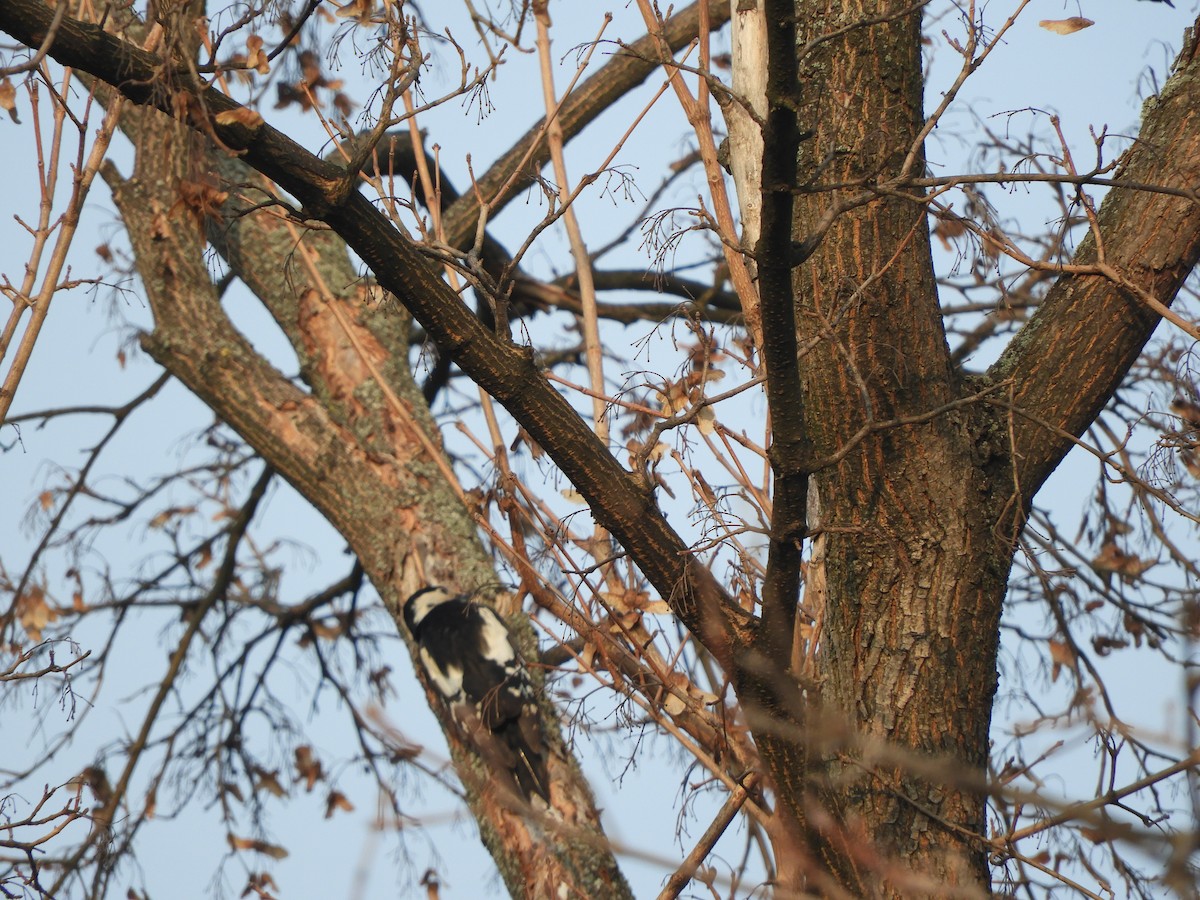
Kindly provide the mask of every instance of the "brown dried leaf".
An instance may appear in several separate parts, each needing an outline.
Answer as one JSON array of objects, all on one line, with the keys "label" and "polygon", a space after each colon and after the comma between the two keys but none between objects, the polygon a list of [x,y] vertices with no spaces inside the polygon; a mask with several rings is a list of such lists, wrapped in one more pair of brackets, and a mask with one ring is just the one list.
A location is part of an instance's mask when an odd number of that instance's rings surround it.
[{"label": "brown dried leaf", "polygon": [[1056,681],[1063,666],[1073,667],[1075,660],[1075,654],[1068,644],[1053,639],[1048,642],[1052,664],[1052,681]]},{"label": "brown dried leaf", "polygon": [[[219,218],[221,214],[221,206],[228,197],[228,192],[220,190],[210,183],[187,180],[179,180],[178,185],[179,203],[194,213],[198,224],[202,225],[205,218]],[[238,111],[231,111],[220,115],[237,117]]]},{"label": "brown dried leaf", "polygon": [[334,13],[339,18],[352,18],[362,25],[370,24],[373,20],[374,14],[374,0],[351,0]]},{"label": "brown dried leaf", "polygon": [[1181,398],[1177,398],[1171,402],[1171,409],[1181,418],[1182,422],[1189,430],[1200,430],[1200,406],[1188,400]]},{"label": "brown dried leaf", "polygon": [[1145,633],[1145,626],[1141,620],[1127,611],[1123,617],[1123,625],[1127,632],[1134,637],[1135,645],[1140,647],[1142,638]]},{"label": "brown dried leaf", "polygon": [[43,589],[37,585],[31,585],[17,600],[15,606],[18,620],[29,638],[36,643],[41,643],[43,629],[58,618],[58,612],[48,603]]},{"label": "brown dried leaf", "polygon": [[1126,553],[1122,550],[1112,541],[1107,541],[1102,547],[1100,552],[1092,561],[1092,567],[1101,572],[1110,572],[1118,575],[1126,581],[1132,581],[1157,564],[1157,560],[1144,560],[1135,555]]},{"label": "brown dried leaf", "polygon": [[267,872],[261,873],[250,873],[246,886],[240,897],[245,897],[253,895],[263,900],[275,900],[269,889],[277,889],[277,885]]},{"label": "brown dried leaf", "polygon": [[148,524],[148,527],[152,529],[160,529],[164,527],[174,519],[189,515],[195,512],[195,506],[187,506],[185,507],[171,507],[164,510],[153,517]]},{"label": "brown dried leaf", "polygon": [[961,236],[966,233],[967,229],[965,222],[959,218],[946,216],[948,217],[940,217],[932,232],[940,241],[944,249],[948,251],[952,249],[952,240]]},{"label": "brown dried leaf", "polygon": [[354,101],[349,98],[344,92],[339,90],[335,94],[332,99],[332,105],[340,114],[344,119],[348,119],[357,105]]},{"label": "brown dried leaf", "polygon": [[232,849],[237,850],[252,850],[263,854],[277,860],[285,859],[289,854],[287,850],[280,846],[271,844],[262,840],[247,838],[241,838],[229,833],[227,839]]},{"label": "brown dried leaf", "polygon": [[252,770],[255,777],[254,789],[256,792],[262,790],[277,797],[286,797],[287,793],[278,780],[278,770],[266,770],[257,766]]},{"label": "brown dried leaf", "polygon": [[674,693],[667,693],[663,702],[663,707],[668,714],[674,716],[680,715],[686,708],[686,703]]},{"label": "brown dried leaf", "polygon": [[263,50],[263,39],[257,35],[252,35],[247,38],[247,65],[253,67],[259,74],[264,75],[269,73],[270,67],[267,55]]},{"label": "brown dried leaf", "polygon": [[1103,636],[1094,636],[1092,640],[1092,645],[1096,652],[1101,656],[1106,656],[1114,650],[1128,647],[1128,641],[1120,639]]},{"label": "brown dried leaf", "polygon": [[298,60],[300,65],[304,83],[311,87],[325,86],[326,82],[321,68],[319,55],[311,50],[305,50],[299,54]]},{"label": "brown dried leaf", "polygon": [[1093,20],[1077,16],[1059,20],[1040,20],[1039,26],[1049,31],[1062,35],[1070,34],[1088,28],[1095,24]]},{"label": "brown dried leaf", "polygon": [[296,781],[304,781],[307,791],[311,792],[316,783],[324,778],[320,761],[314,755],[311,747],[307,745],[301,745],[295,749],[294,753],[297,772]]},{"label": "brown dried leaf", "polygon": [[313,634],[318,637],[323,639],[332,640],[342,636],[345,632],[345,622],[339,619],[335,618],[327,621],[315,620],[309,623]]},{"label": "brown dried leaf", "polygon": [[277,99],[274,109],[284,109],[293,104],[298,105],[302,111],[309,111],[313,105],[311,96],[294,84],[282,82],[277,82]]},{"label": "brown dried leaf", "polygon": [[355,807],[341,791],[334,791],[329,794],[326,803],[325,819],[331,818],[335,810],[339,809],[346,812],[352,812]]},{"label": "brown dried leaf", "polygon": [[6,77],[0,83],[0,108],[8,112],[13,122],[17,124],[21,124],[16,109],[15,95],[16,91],[15,86],[11,83],[10,79]]}]

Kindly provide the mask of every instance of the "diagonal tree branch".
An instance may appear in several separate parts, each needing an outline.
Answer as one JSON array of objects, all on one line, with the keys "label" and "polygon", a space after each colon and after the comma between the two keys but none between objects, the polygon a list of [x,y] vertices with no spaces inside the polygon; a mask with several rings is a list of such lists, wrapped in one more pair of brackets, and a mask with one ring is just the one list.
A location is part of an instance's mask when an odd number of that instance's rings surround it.
[{"label": "diagonal tree branch", "polygon": [[[479,197],[485,198],[489,205],[489,215],[493,216],[528,185],[529,179],[550,160],[549,146],[545,139],[545,119],[536,124],[476,181],[477,190],[469,192],[452,204],[443,217],[446,239],[453,246],[463,247],[473,240],[480,212]],[[656,37],[648,35],[619,51],[598,73],[583,82],[562,103],[556,115],[565,141],[569,141],[610,106],[651,75],[660,66]],[[700,23],[699,4],[693,3],[665,21],[662,36],[673,51],[677,51],[697,37]],[[716,29],[730,18],[730,3],[726,0],[701,0],[707,3],[710,26]],[[523,164],[527,174],[515,179],[511,177]]]},{"label": "diagonal tree branch", "polygon": [[[994,382],[1013,379],[1012,404],[1037,418],[1015,416],[1011,423],[1019,507],[1027,508],[1036,491],[1074,444],[1063,435],[1082,435],[1127,373],[1162,317],[1146,301],[1147,296],[1170,305],[1200,257],[1200,203],[1195,192],[1200,183],[1200,21],[1196,22],[1161,93],[1145,102],[1140,136],[1118,163],[1119,174],[1093,221],[1092,229],[1071,260],[1072,267],[1102,264],[1122,280],[1101,274],[1061,276],[1031,319],[987,374]],[[1170,193],[1152,193],[1135,187],[1146,183],[1180,189]],[[1046,432],[1035,420],[1047,422],[1062,433]]]}]

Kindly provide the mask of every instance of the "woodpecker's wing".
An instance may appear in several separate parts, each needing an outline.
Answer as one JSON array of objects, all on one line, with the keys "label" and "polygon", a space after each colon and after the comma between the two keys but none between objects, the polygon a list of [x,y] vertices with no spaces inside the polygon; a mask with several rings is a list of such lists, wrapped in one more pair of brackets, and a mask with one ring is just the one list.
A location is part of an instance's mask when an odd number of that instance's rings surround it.
[{"label": "woodpecker's wing", "polygon": [[532,691],[507,629],[500,617],[489,607],[454,598],[441,603],[425,613],[418,626],[418,640],[422,661],[439,691],[452,703],[462,699],[476,706],[482,723],[492,731],[504,723],[519,718],[526,704],[533,703]]}]

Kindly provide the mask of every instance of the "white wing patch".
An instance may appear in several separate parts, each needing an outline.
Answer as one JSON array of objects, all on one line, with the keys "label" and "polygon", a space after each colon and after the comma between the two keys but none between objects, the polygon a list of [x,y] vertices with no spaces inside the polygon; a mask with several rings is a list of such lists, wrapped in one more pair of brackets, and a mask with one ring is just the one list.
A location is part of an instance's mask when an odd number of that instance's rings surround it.
[{"label": "white wing patch", "polygon": [[463,668],[452,665],[443,670],[423,646],[419,651],[422,664],[439,691],[447,700],[452,702],[461,697],[463,682]]},{"label": "white wing patch", "polygon": [[488,607],[479,605],[478,609],[482,625],[480,632],[481,654],[484,658],[508,669],[516,663],[516,654],[508,630],[497,614]]}]

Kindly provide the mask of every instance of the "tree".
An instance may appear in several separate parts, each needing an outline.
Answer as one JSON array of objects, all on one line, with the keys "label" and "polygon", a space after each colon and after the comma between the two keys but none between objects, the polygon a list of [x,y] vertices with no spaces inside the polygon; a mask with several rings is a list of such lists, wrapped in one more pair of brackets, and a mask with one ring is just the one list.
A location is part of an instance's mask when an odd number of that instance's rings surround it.
[{"label": "tree", "polygon": [[[1192,36],[1119,159],[1099,134],[1095,167],[1078,169],[1065,142],[1053,153],[987,134],[993,166],[935,176],[924,146],[969,77],[1025,14],[1026,2],[997,27],[970,3],[959,15],[961,75],[926,115],[921,1],[734,3],[733,89],[716,78],[708,36],[731,16],[729,3],[700,3],[665,18],[639,1],[647,33],[565,91],[553,85],[548,4],[512,5],[502,17],[469,9],[490,67],[463,61],[461,81],[439,99],[420,91],[436,11],[354,1],[338,9],[153,3],[146,12],[6,0],[0,27],[22,46],[8,70],[78,122],[95,101],[105,118],[91,158],[80,152],[68,230],[96,173],[110,188],[153,321],[140,346],[216,415],[210,460],[184,477],[222,514],[219,530],[194,533],[202,501],[157,513],[175,545],[168,564],[91,600],[78,569],[75,608],[57,601],[37,558],[9,580],[9,681],[102,671],[108,654],[62,662],[50,653],[83,617],[163,602],[179,610],[178,642],[138,733],[121,748],[118,778],[96,765],[73,785],[92,791],[89,835],[43,859],[53,829],[85,814],[66,786],[14,820],[6,884],[33,894],[104,893],[155,805],[130,794],[137,767],[154,754],[147,797],[191,759],[205,759],[227,823],[246,792],[272,793],[278,775],[245,730],[252,716],[291,728],[270,697],[229,687],[261,677],[259,650],[301,633],[309,661],[352,712],[360,752],[382,783],[421,755],[365,706],[336,654],[383,697],[387,673],[358,595],[368,581],[405,641],[400,605],[419,586],[438,583],[495,604],[511,621],[529,659],[599,680],[677,740],[727,795],[716,822],[668,883],[668,895],[684,889],[729,821],[746,813],[775,896],[983,896],[993,891],[1060,891],[1118,876],[1130,890],[1194,892],[1195,829],[1157,834],[1195,751],[1169,752],[1093,708],[1107,696],[1095,659],[1136,640],[1184,661],[1197,622],[1190,555],[1160,522],[1165,513],[1194,520],[1188,478],[1199,397],[1174,336],[1149,343],[1162,318],[1190,338],[1197,328],[1172,308],[1200,252],[1198,83]],[[562,149],[618,99],[663,70],[693,133],[707,192],[688,227],[649,201],[646,231],[665,261],[696,231],[713,276],[696,282],[667,271],[655,284],[676,301],[601,303],[599,291],[645,289],[641,273],[604,269],[574,210],[577,194],[603,178],[620,191],[619,148],[586,178],[569,174]],[[549,689],[539,699],[553,785],[550,809],[530,808],[498,786],[487,753],[426,686],[480,834],[514,896],[621,896],[629,893]],[[1012,627],[1072,684],[1067,709],[1108,742],[1108,785],[1087,802],[1065,805],[1039,789],[1037,759],[988,759],[1005,597],[1037,603],[1052,628]],[[538,49],[548,114],[486,170],[455,188],[438,168],[450,139],[419,131],[432,108],[456,96],[482,105],[502,47]],[[269,483],[282,477],[335,527],[356,559],[347,577],[299,603],[279,596],[249,530]],[[1050,474],[1076,445],[1092,446],[1102,467],[1090,534],[1065,541],[1033,503]],[[79,545],[95,527],[150,512],[156,485],[67,530],[65,509],[94,490],[86,466],[44,504],[53,514],[42,547]],[[1049,183],[1062,203],[1062,227],[1026,240],[990,211],[988,188]],[[236,328],[221,293],[235,278],[261,303],[289,343],[299,377],[290,377]],[[691,336],[645,373],[621,379],[606,323],[645,322]],[[255,108],[273,79],[279,108],[319,113],[330,137],[322,158],[276,128]],[[516,472],[514,454],[549,458],[592,517],[582,526]],[[470,403],[487,432],[475,448],[489,470],[455,464],[436,423]],[[158,718],[203,644],[218,676],[174,727]],[[568,274],[553,282],[525,271],[533,240],[560,222],[571,254]],[[375,78],[361,118],[328,66],[361,45]],[[509,201],[531,190],[547,209],[514,251],[492,225]],[[728,423],[730,401],[762,391],[768,416],[761,442]],[[14,319],[33,306],[27,348],[61,278],[60,258],[43,299],[10,284]],[[1174,396],[1176,413],[1134,418],[1122,384]],[[728,160],[741,204],[731,204],[709,107],[728,120]],[[310,789],[329,774],[298,737],[292,766]],[[1020,323],[991,366],[971,372],[963,357]],[[971,264],[937,273],[929,222]],[[948,296],[985,296],[961,339]],[[1126,860],[1126,847],[1158,847],[1166,862],[1147,875]],[[132,168],[101,162],[116,129],[132,143]],[[682,483],[701,526],[682,530],[669,512]],[[1143,516],[1155,550],[1140,557],[1128,542],[1133,512]],[[234,835],[231,847],[272,855],[270,840]],[[541,313],[568,320],[578,337],[565,346]],[[1172,579],[1148,581],[1150,556],[1178,567]],[[1053,854],[1030,853],[1020,841],[1052,832]],[[109,409],[116,429],[162,382],[130,404]],[[554,641],[539,652],[525,600]],[[1102,872],[1078,848],[1083,839],[1105,851]],[[267,875],[253,871],[247,889],[269,894]],[[1048,25],[1067,34],[1088,24],[1077,17]],[[1104,410],[1142,435],[1113,432]],[[5,383],[9,404],[24,362]]]}]

